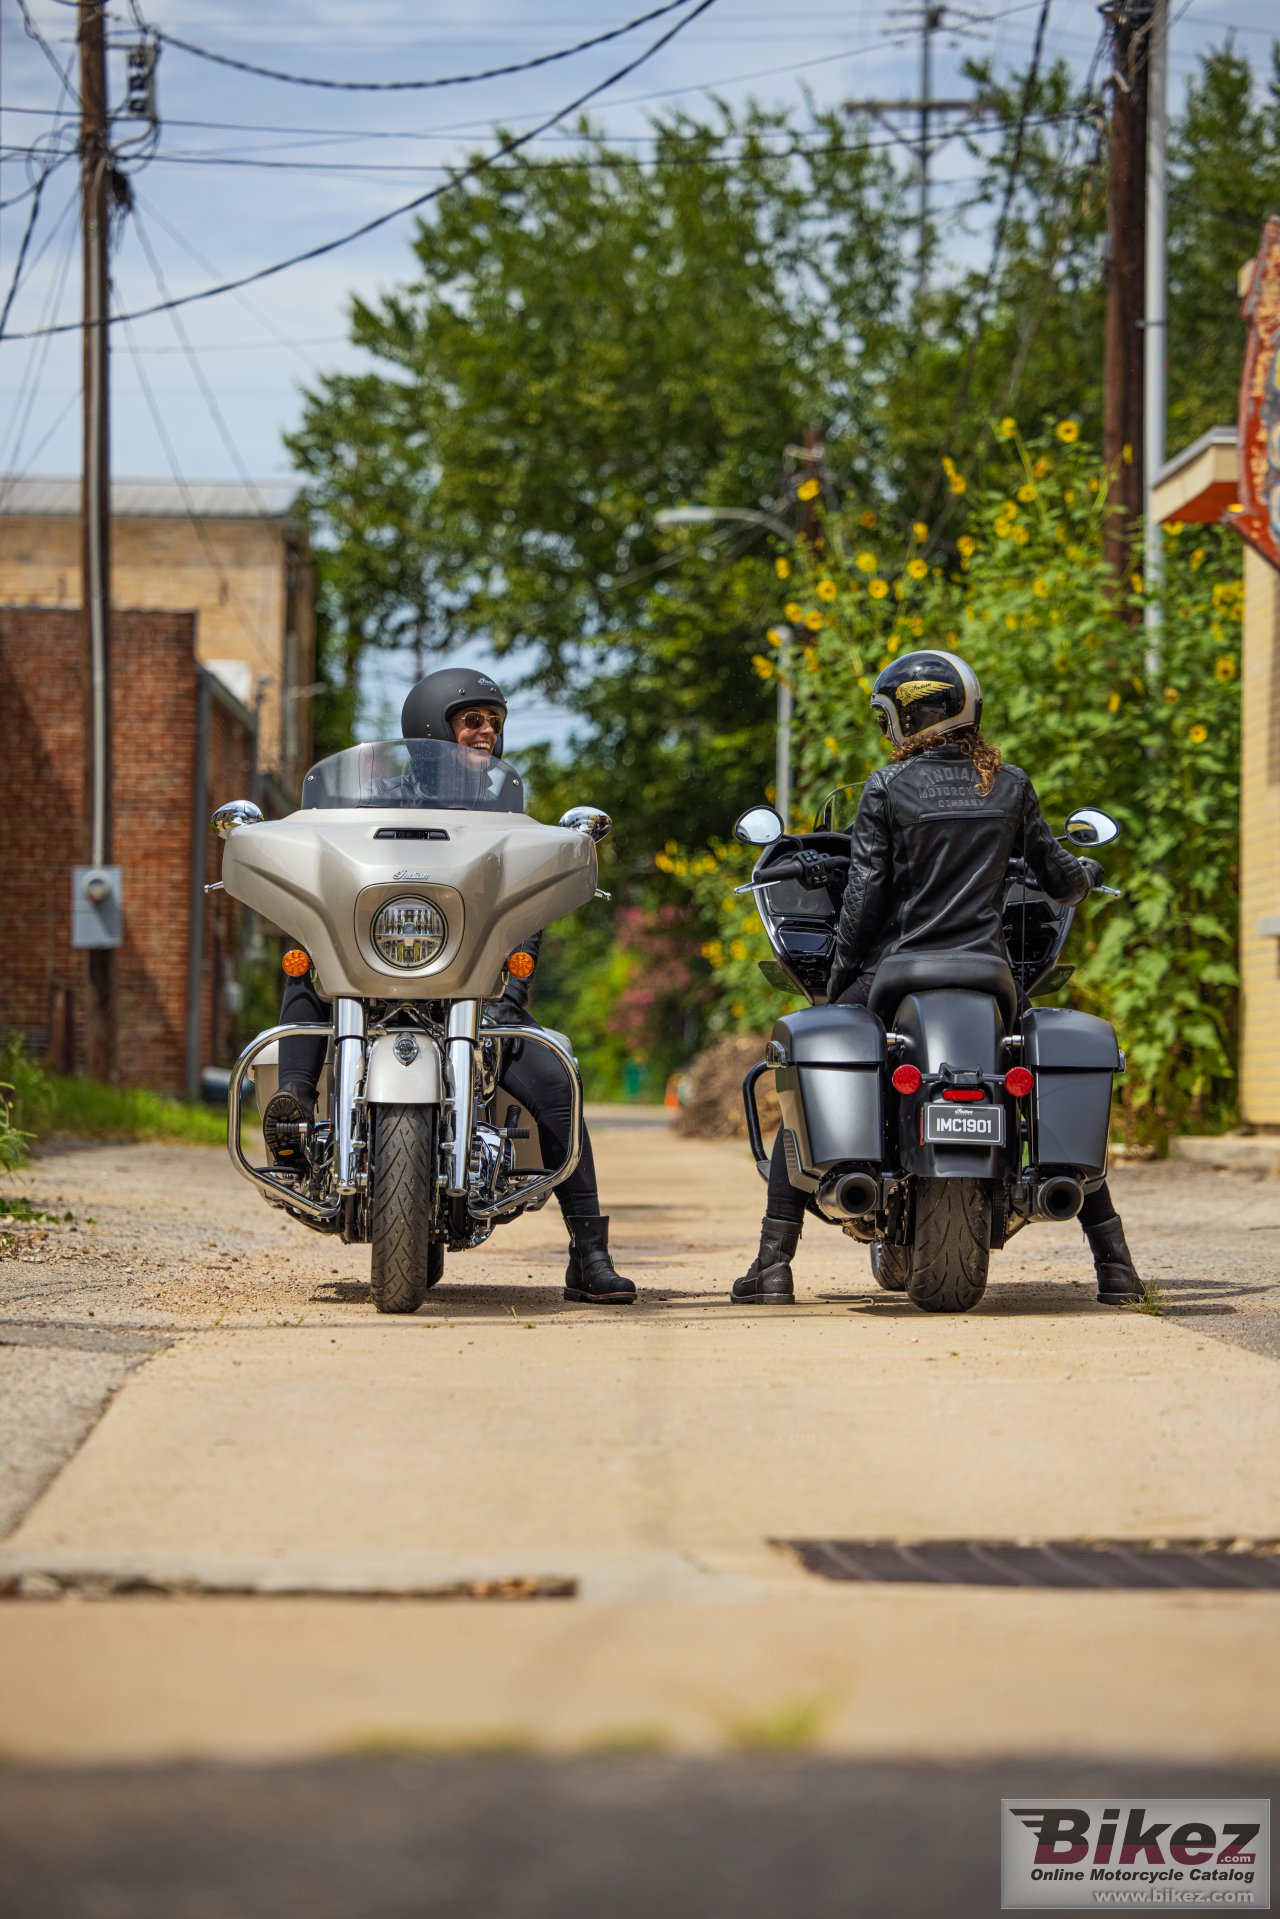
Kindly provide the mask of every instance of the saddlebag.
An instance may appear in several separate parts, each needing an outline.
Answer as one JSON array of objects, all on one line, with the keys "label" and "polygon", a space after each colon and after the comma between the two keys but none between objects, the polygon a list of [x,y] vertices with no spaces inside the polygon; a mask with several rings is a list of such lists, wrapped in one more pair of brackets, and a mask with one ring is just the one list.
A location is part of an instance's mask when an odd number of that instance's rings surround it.
[{"label": "saddlebag", "polygon": [[1105,1020],[1071,1009],[1034,1007],[1024,1015],[1022,1061],[1036,1077],[1031,1104],[1031,1163],[1037,1167],[1069,1167],[1087,1175],[1106,1172],[1113,1076],[1124,1068],[1114,1030]]},{"label": "saddlebag", "polygon": [[774,1025],[767,1060],[774,1067],[789,1171],[813,1180],[836,1167],[853,1163],[879,1165],[883,1157],[882,1091],[886,1044],[882,1022],[861,1006],[828,1005],[804,1009],[780,1018]]}]

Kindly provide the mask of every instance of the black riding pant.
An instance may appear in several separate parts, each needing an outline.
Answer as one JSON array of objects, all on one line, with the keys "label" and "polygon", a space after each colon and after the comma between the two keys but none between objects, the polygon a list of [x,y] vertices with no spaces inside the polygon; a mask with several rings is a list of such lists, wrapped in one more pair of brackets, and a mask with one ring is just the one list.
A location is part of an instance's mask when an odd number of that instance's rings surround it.
[{"label": "black riding pant", "polygon": [[[792,1185],[787,1172],[781,1128],[773,1144],[768,1184],[767,1217],[802,1225],[806,1211],[813,1205],[807,1196]],[[1087,1233],[1116,1215],[1108,1184],[1104,1181],[1096,1190],[1086,1195],[1078,1217],[1082,1230]],[[867,1005],[874,972],[864,972],[837,999],[840,1004]]]},{"label": "black riding pant", "polygon": [[[539,1047],[518,1045],[518,1028],[511,1028],[513,1041],[504,1041],[501,1086],[535,1117],[544,1166],[562,1163],[568,1151],[571,1102],[569,1081],[563,1069]],[[565,1219],[600,1216],[600,1204],[591,1142],[584,1123],[582,1152],[574,1173],[554,1190]],[[315,1089],[324,1063],[326,1039],[298,1037],[281,1042],[279,1083],[299,1079]],[[330,1003],[319,995],[309,974],[289,981],[283,996],[280,1022],[329,1026],[332,1016]]]}]

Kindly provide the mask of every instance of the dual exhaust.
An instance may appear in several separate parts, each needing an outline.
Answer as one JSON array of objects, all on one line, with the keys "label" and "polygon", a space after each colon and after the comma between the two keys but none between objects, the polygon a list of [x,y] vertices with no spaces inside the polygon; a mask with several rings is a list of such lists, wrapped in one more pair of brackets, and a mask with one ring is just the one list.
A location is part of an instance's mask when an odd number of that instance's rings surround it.
[{"label": "dual exhaust", "polygon": [[[839,1223],[857,1220],[878,1210],[881,1203],[881,1180],[874,1174],[866,1170],[854,1169],[828,1175],[815,1194],[816,1205],[827,1219]],[[1034,1183],[1028,1193],[1032,1214],[1058,1222],[1065,1222],[1077,1216],[1083,1204],[1084,1194],[1082,1183],[1071,1175],[1061,1174],[1047,1177]]]}]

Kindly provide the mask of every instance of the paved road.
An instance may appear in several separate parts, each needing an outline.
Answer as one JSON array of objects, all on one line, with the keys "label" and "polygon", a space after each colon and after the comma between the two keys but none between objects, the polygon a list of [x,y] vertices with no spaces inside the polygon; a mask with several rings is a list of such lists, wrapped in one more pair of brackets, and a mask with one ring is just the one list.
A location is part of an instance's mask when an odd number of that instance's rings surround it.
[{"label": "paved road", "polygon": [[[1075,1227],[1027,1231],[996,1262],[987,1301],[963,1320],[934,1320],[871,1288],[862,1251],[831,1230],[806,1235],[793,1310],[732,1310],[723,1295],[749,1249],[763,1190],[740,1148],[677,1142],[661,1127],[612,1122],[596,1129],[618,1253],[644,1289],[632,1312],[566,1308],[560,1296],[563,1232],[550,1208],[457,1262],[419,1316],[382,1321],[367,1300],[367,1252],[333,1246],[264,1206],[215,1153],[183,1148],[82,1149],[42,1161],[32,1195],[76,1221],[14,1239],[0,1266],[0,1364],[30,1366],[36,1419],[7,1428],[11,1530],[0,1564],[50,1600],[6,1604],[0,1644],[0,1796],[27,1913],[255,1914],[272,1887],[306,1883],[313,1911],[569,1911],[680,1908],[675,1886],[712,1888],[696,1910],[933,1911],[991,1911],[993,1802],[1070,1764],[1080,1791],[1131,1761],[1136,1790],[1156,1791],[1170,1768],[1234,1768],[1238,1783],[1274,1768],[1280,1596],[830,1586],[773,1542],[804,1537],[1280,1537],[1276,1242],[1280,1181],[1180,1165],[1123,1170],[1116,1185],[1145,1268],[1165,1294],[1158,1317],[1096,1309]],[[431,1598],[471,1581],[568,1580],[578,1597],[524,1602]]]}]

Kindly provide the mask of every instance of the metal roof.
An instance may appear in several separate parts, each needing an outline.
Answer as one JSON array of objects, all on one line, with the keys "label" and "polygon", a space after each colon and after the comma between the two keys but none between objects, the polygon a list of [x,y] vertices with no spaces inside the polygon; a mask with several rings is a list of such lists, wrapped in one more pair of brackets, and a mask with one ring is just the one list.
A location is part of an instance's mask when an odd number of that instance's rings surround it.
[{"label": "metal roof", "polygon": [[1174,477],[1191,465],[1205,453],[1216,447],[1235,447],[1237,443],[1237,430],[1235,426],[1220,425],[1209,428],[1195,440],[1165,462],[1156,479],[1156,484],[1161,484]]},{"label": "metal roof", "polygon": [[[171,481],[114,479],[111,486],[112,514],[118,519],[195,517],[199,519],[280,520],[294,516],[300,496],[295,482],[267,481],[257,482],[189,481],[184,491]],[[0,517],[73,517],[80,513],[80,480],[76,478],[47,478],[0,475]]]}]

